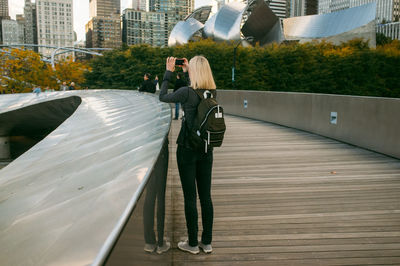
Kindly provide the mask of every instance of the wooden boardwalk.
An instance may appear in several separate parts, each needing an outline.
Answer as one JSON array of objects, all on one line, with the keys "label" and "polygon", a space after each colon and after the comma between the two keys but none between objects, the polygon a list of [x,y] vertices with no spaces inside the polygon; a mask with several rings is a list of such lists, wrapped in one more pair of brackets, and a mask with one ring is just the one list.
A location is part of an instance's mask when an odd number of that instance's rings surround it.
[{"label": "wooden boardwalk", "polygon": [[[215,215],[213,244],[214,252],[210,255],[193,255],[184,253],[175,248],[171,251],[174,265],[400,265],[400,161],[329,139],[300,131],[275,125],[236,117],[227,117],[228,131],[222,148],[215,149],[212,190]],[[173,240],[174,248],[179,240],[186,235],[181,187],[176,167],[175,142],[180,127],[176,120],[171,131],[171,152],[170,177],[173,203],[172,220],[174,225]]]},{"label": "wooden boardwalk", "polygon": [[212,187],[214,209],[213,254],[193,255],[179,251],[176,247],[178,241],[187,237],[183,207],[183,197],[176,164],[175,144],[181,121],[173,121],[170,136],[170,166],[167,192],[166,233],[174,247],[166,255],[147,254],[143,253],[143,236],[136,232],[140,226],[128,226],[120,245],[107,265],[270,265],[274,266],[309,265],[400,265],[400,160],[391,158],[316,135],[272,124],[230,116],[226,118],[228,127],[223,147],[215,150]]}]

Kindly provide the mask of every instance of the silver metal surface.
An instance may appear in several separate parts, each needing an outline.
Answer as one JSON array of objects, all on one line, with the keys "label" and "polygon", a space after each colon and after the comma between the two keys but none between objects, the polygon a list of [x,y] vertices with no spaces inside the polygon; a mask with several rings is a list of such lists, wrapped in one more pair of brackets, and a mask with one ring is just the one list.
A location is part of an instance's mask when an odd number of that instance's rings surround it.
[{"label": "silver metal surface", "polygon": [[[214,28],[212,30],[212,36],[207,35],[207,37],[211,37],[216,40],[219,41],[236,40],[240,40],[241,26],[243,12],[245,11],[246,7],[245,3],[239,2],[232,2],[225,5],[217,12],[214,24]],[[210,32],[210,30],[207,31]]]},{"label": "silver metal surface", "polygon": [[284,35],[286,39],[292,39],[297,37],[314,39],[338,35],[355,29],[363,26],[375,20],[376,12],[376,3],[375,2],[361,6],[352,8],[351,8],[336,12],[325,14],[289,18],[283,20],[283,25]]},{"label": "silver metal surface", "polygon": [[216,21],[217,14],[213,14],[207,21],[204,25],[203,32],[204,37],[207,38],[213,38],[214,36],[215,21]]},{"label": "silver metal surface", "polygon": [[74,91],[34,94],[17,94],[0,96],[0,115],[40,103],[73,96],[81,97],[82,102],[73,114],[44,139],[0,171],[0,265],[100,265],[109,252],[126,220],[133,209],[162,146],[163,141],[169,130],[171,115],[170,106],[160,102],[157,97],[130,91],[104,90],[96,91]]},{"label": "silver metal surface", "polygon": [[169,37],[168,44],[168,46],[172,46],[186,44],[191,39],[193,35],[204,27],[204,25],[200,22],[193,18],[189,18],[185,21],[181,21],[176,24],[171,33]]},{"label": "silver metal surface", "polygon": [[185,18],[185,21],[190,18],[194,18],[195,19],[203,24],[208,20],[212,10],[212,6],[203,6],[199,8],[198,8],[195,10]]},{"label": "silver metal surface", "polygon": [[273,12],[263,0],[258,0],[251,2],[244,15],[247,17],[241,30],[244,37],[252,36],[254,45],[257,41],[261,45],[275,41],[276,42],[280,42],[282,38],[282,34],[280,24],[280,20]]},{"label": "silver metal surface", "polygon": [[[308,41],[325,37],[338,36],[336,42],[344,41],[357,37],[370,41],[370,45],[374,46],[375,41],[371,30],[375,19],[376,9],[376,4],[375,2],[361,6],[327,14],[297,17],[280,20],[265,3],[263,0],[250,1],[248,6],[241,2],[231,2],[225,5],[214,15],[208,18],[204,25],[203,32],[203,37],[212,39],[218,41],[234,41],[250,37],[254,40],[251,44],[259,43],[261,46],[273,42],[280,43],[286,40],[303,40]],[[187,43],[189,37],[178,37],[193,35],[188,29],[189,25],[177,23],[171,34],[172,37],[169,46]],[[194,13],[192,17],[197,17]],[[345,35],[337,36],[345,33]]]}]

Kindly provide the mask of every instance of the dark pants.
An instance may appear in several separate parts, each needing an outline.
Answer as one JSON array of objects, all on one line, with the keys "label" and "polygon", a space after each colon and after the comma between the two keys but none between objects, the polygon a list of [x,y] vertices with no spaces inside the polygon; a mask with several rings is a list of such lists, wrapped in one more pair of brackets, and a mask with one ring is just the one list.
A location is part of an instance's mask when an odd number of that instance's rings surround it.
[{"label": "dark pants", "polygon": [[213,216],[213,206],[211,198],[211,181],[213,157],[212,151],[205,153],[193,151],[178,144],[177,153],[177,161],[184,197],[185,215],[189,241],[190,246],[198,246],[198,217],[197,206],[196,183],[201,205],[201,209],[203,229],[201,240],[203,244],[211,244],[212,238]]},{"label": "dark pants", "polygon": [[175,119],[178,119],[179,118],[179,114],[180,104],[179,103],[175,103]]},{"label": "dark pants", "polygon": [[167,139],[164,144],[161,152],[155,165],[149,180],[147,184],[146,191],[146,195],[143,210],[144,236],[146,244],[155,244],[156,242],[155,234],[154,229],[154,219],[155,201],[157,197],[157,224],[158,242],[158,246],[163,246],[164,230],[165,208],[165,195],[168,165],[169,152],[168,149],[168,144]]}]

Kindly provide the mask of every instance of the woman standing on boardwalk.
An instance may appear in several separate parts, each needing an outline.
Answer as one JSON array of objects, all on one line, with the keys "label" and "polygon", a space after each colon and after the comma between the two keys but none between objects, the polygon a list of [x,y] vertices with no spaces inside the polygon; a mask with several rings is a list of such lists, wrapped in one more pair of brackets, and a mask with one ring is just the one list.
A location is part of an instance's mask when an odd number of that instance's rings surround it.
[{"label": "woman standing on boardwalk", "polygon": [[[184,241],[178,243],[178,248],[185,251],[195,254],[199,254],[199,246],[205,253],[212,253],[212,248],[211,244],[212,238],[213,214],[213,207],[211,197],[211,180],[212,174],[213,152],[211,148],[208,152],[194,150],[189,143],[188,134],[188,130],[192,128],[197,109],[200,99],[195,90],[209,90],[216,98],[216,87],[209,64],[206,58],[202,56],[195,56],[189,61],[184,57],[182,68],[184,72],[189,74],[190,81],[188,83],[191,85],[183,87],[172,93],[168,94],[168,86],[175,70],[175,64],[176,58],[172,57],[167,58],[166,69],[162,83],[159,97],[161,101],[171,103],[181,103],[184,113],[180,132],[177,141],[177,160],[180,178],[184,196],[184,200],[186,223],[188,235],[188,240]],[[198,242],[198,215],[196,203],[197,199],[196,190],[196,184],[200,200],[203,229],[201,242]]]}]

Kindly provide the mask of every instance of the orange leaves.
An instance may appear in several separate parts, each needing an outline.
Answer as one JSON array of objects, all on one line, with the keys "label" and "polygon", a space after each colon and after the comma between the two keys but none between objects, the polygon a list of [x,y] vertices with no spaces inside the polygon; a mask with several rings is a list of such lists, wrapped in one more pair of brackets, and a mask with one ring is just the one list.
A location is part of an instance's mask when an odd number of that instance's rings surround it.
[{"label": "orange leaves", "polygon": [[84,73],[90,69],[85,64],[78,62],[74,62],[69,59],[61,61],[56,65],[54,70],[51,65],[41,60],[40,55],[31,50],[13,49],[8,53],[4,52],[0,54],[0,72],[1,78],[6,84],[8,91],[23,92],[31,92],[33,87],[40,86],[46,88],[58,90],[60,84],[64,81],[69,83],[73,81],[77,84],[84,83]]},{"label": "orange leaves", "polygon": [[74,82],[79,85],[80,84],[81,84],[85,81],[84,74],[86,71],[90,71],[90,68],[86,65],[80,62],[75,62],[71,59],[67,59],[62,61],[61,61],[55,65],[55,74],[58,80],[62,82],[67,82],[67,84]]}]

